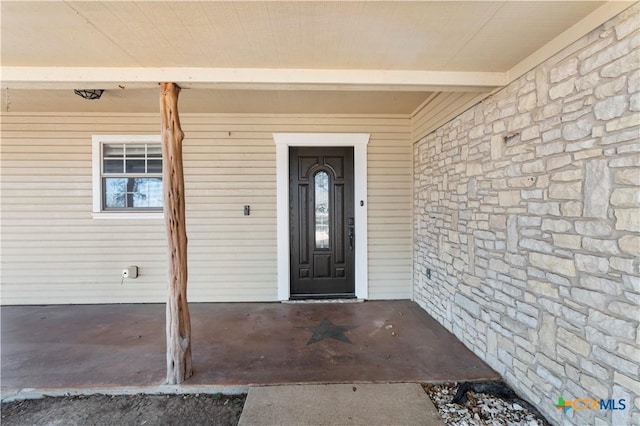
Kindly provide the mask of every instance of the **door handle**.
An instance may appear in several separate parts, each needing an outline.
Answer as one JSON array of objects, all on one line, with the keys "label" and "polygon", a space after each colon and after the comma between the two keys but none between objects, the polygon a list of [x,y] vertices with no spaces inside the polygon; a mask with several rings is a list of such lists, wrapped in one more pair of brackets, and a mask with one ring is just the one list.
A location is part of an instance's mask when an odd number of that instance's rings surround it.
[{"label": "door handle", "polygon": [[352,251],[354,250],[354,243],[355,235],[354,228],[349,228],[348,237],[349,235],[349,250]]}]

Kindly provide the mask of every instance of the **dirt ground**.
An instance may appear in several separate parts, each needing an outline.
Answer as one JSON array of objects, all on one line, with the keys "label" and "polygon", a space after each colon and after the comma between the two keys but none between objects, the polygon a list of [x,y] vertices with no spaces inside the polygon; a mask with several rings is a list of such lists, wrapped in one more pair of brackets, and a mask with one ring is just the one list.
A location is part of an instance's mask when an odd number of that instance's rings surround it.
[{"label": "dirt ground", "polygon": [[43,425],[52,426],[63,425],[67,426],[80,425],[108,426],[121,425],[178,425],[182,426],[199,425],[215,425],[220,426],[237,425],[244,405],[246,395],[227,396],[219,394],[212,395],[198,394],[172,395],[144,395],[139,394],[128,396],[109,396],[101,395],[49,398],[2,403],[1,422],[2,426],[30,426]]}]

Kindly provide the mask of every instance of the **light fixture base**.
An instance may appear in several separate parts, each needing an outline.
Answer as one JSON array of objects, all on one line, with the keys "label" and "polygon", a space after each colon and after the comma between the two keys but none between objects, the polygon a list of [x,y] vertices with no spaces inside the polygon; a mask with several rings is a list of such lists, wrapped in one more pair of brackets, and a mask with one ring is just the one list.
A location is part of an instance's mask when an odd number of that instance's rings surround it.
[{"label": "light fixture base", "polygon": [[74,92],[77,95],[85,99],[90,100],[95,100],[100,99],[104,91],[103,89],[75,89]]}]

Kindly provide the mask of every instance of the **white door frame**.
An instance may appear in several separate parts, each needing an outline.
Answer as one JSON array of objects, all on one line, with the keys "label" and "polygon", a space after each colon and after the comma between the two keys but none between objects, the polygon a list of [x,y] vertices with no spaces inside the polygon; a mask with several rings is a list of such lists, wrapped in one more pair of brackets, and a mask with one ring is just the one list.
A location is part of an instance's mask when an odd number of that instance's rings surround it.
[{"label": "white door frame", "polygon": [[290,253],[289,240],[290,236],[289,219],[289,147],[354,147],[354,185],[355,245],[355,294],[358,299],[368,299],[367,224],[367,145],[369,141],[370,134],[356,133],[273,133],[276,146],[277,192],[277,292],[278,300],[283,301],[290,299]]}]

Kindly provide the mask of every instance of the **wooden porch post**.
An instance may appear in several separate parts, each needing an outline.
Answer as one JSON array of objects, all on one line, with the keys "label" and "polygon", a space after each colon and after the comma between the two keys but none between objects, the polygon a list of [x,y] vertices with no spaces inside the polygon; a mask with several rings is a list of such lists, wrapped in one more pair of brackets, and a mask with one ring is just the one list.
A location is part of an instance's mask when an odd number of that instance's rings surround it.
[{"label": "wooden porch post", "polygon": [[168,286],[168,297],[166,307],[167,365],[167,384],[178,384],[191,377],[192,372],[190,315],[187,300],[187,241],[185,219],[185,206],[182,145],[184,135],[181,129],[177,105],[180,88],[175,83],[163,82],[160,86],[161,133],[163,161],[163,208],[167,232],[169,257]]}]

